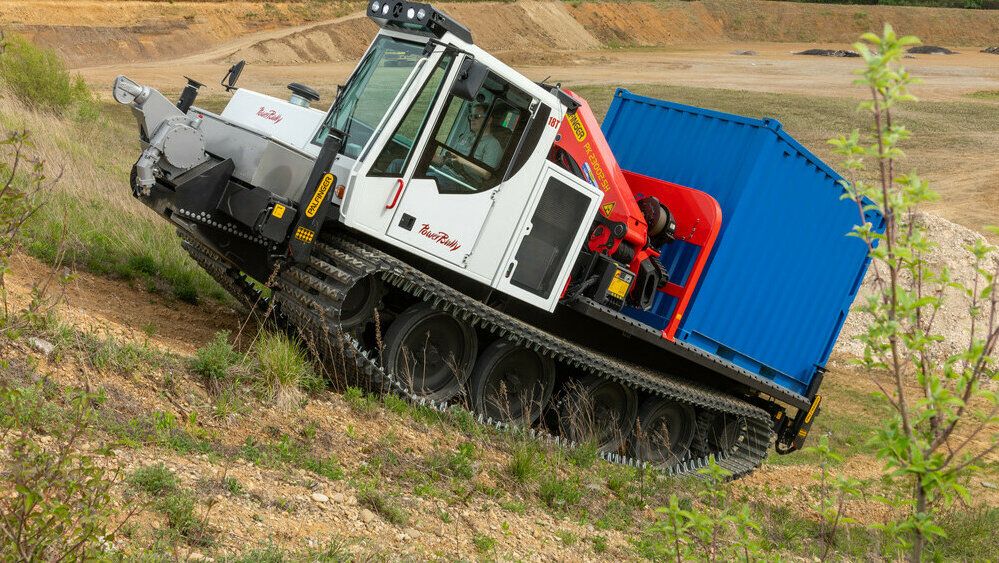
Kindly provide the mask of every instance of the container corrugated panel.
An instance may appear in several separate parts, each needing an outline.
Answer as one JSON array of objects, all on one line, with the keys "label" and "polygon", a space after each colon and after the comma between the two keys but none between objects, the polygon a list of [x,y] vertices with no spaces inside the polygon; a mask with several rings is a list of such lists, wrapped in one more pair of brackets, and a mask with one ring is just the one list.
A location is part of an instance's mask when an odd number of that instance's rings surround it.
[{"label": "container corrugated panel", "polygon": [[[825,364],[868,266],[866,244],[848,234],[859,218],[856,203],[841,198],[840,176],[786,133],[775,119],[755,119],[639,96],[619,88],[601,126],[620,165],[624,169],[705,191],[717,200],[722,210],[722,228],[698,287],[677,332],[676,337],[770,379],[793,392],[806,395],[818,369]],[[628,312],[647,323],[650,313]],[[879,226],[882,218],[871,212],[867,218]],[[663,250],[666,263],[670,252],[668,244]]]}]

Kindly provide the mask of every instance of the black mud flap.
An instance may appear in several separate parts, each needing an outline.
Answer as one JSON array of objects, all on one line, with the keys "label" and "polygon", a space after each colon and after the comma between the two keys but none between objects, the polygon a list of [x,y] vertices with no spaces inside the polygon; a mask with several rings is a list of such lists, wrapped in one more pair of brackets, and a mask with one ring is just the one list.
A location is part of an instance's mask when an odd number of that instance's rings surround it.
[{"label": "black mud flap", "polygon": [[780,454],[787,454],[801,449],[804,445],[814,421],[821,409],[822,396],[817,394],[812,401],[808,410],[799,410],[797,414],[793,419],[789,419],[783,409],[775,415],[776,429],[778,439],[774,449]]}]

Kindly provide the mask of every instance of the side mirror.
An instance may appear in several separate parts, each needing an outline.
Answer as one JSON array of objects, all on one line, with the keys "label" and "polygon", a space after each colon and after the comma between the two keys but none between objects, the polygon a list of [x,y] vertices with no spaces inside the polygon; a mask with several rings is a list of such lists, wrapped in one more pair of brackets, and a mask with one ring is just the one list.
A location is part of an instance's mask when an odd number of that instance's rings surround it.
[{"label": "side mirror", "polygon": [[483,63],[471,58],[466,58],[462,63],[457,75],[456,79],[451,88],[451,94],[462,99],[470,101],[474,101],[476,95],[481,88],[485,80],[489,70]]},{"label": "side mirror", "polygon": [[237,89],[235,85],[246,63],[245,59],[240,61],[231,66],[222,80],[221,84],[227,92]]}]

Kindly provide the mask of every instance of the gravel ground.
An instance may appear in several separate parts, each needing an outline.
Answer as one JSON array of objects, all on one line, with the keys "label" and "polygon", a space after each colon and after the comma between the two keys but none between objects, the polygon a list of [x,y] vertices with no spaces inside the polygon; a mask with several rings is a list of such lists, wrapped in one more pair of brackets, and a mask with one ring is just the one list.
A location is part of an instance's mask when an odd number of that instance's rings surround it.
[{"label": "gravel ground", "polygon": [[[974,283],[975,273],[974,257],[968,249],[975,241],[984,239],[979,233],[931,214],[919,214],[916,219],[925,227],[928,238],[937,244],[926,259],[933,270],[949,269],[953,280],[969,287]],[[939,311],[934,326],[934,332],[944,337],[944,341],[934,346],[934,356],[940,359],[959,352],[967,346],[971,333],[971,321],[968,310],[970,300],[956,288],[948,288],[945,292],[943,305]],[[835,351],[853,356],[862,356],[864,346],[854,338],[865,330],[870,316],[856,310],[857,305],[874,293],[875,270],[873,264],[861,288],[853,310],[845,322]],[[994,250],[983,265],[987,270],[995,271],[999,264],[999,253]],[[978,336],[982,335],[982,325],[979,321]]]}]

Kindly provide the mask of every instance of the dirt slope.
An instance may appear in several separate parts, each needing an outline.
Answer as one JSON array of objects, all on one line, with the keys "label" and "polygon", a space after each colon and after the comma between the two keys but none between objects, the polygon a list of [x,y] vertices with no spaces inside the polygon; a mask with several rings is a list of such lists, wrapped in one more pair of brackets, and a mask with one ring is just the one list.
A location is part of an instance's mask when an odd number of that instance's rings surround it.
[{"label": "dirt slope", "polygon": [[[334,545],[346,560],[422,560],[436,558],[543,561],[631,560],[638,557],[633,544],[674,484],[642,478],[640,498],[622,493],[639,482],[621,484],[616,468],[600,463],[582,475],[584,518],[550,509],[537,499],[534,483],[512,484],[508,472],[510,446],[495,436],[434,422],[356,398],[325,392],[289,409],[251,399],[224,410],[200,380],[182,367],[195,348],[207,344],[216,328],[234,328],[240,315],[213,307],[185,305],[106,279],[81,273],[71,285],[58,314],[77,329],[182,355],[178,360],[135,366],[127,373],[95,367],[92,359],[72,348],[46,358],[23,342],[0,341],[0,358],[11,369],[0,374],[0,384],[26,385],[32,369],[52,384],[99,390],[107,397],[100,413],[107,427],[147,436],[139,441],[112,434],[104,437],[116,444],[108,462],[126,473],[161,463],[178,477],[179,487],[193,492],[210,544],[173,545],[173,556],[180,560],[238,554],[263,546],[292,551]],[[773,459],[734,487],[768,511],[791,510],[794,519],[811,519],[817,491],[811,486],[820,468],[800,453]],[[824,383],[825,407],[815,432],[824,431],[824,423],[851,417],[866,421],[875,415],[868,396],[876,389],[864,375],[835,362]],[[145,504],[116,543],[126,550],[158,549],[168,525],[154,504]],[[876,484],[884,471],[877,460],[862,450],[849,455],[836,473]],[[28,287],[45,268],[31,259],[17,259],[9,278],[15,305],[26,301]],[[866,525],[882,522],[891,516],[885,505],[864,498],[850,501],[847,515]],[[468,479],[449,474],[447,457],[471,440],[476,453]],[[991,473],[971,481],[972,506],[993,506],[999,499]],[[164,413],[186,423],[172,429],[173,442],[141,434],[152,420],[163,420]],[[393,523],[387,512],[373,512],[363,490],[371,485],[406,517]],[[113,493],[124,508],[143,499],[123,482]],[[320,474],[298,461],[303,458],[331,460],[336,470]],[[787,548],[775,554],[794,559],[801,553]],[[784,530],[782,524],[766,520],[767,529]]]},{"label": "dirt slope", "polygon": [[[198,348],[210,341],[216,332],[225,330],[234,334],[240,329],[240,319],[234,310],[210,302],[196,306],[103,277],[85,272],[75,272],[65,285],[52,290],[53,295],[60,295],[61,304],[58,310],[61,319],[80,330],[107,335],[128,341],[147,342],[167,352],[190,355]],[[6,281],[13,308],[25,307],[31,296],[32,284],[41,279],[48,268],[45,264],[27,256],[19,255],[13,260]]]},{"label": "dirt slope", "polygon": [[86,66],[135,61],[161,60],[202,52],[245,35],[263,30],[282,28],[285,35],[287,28],[318,20],[328,20],[355,9],[358,4],[317,2],[255,2],[251,1],[209,2],[186,1],[168,2],[117,0],[106,1],[90,0],[6,0],[0,3],[0,28],[22,34],[39,43],[53,47],[72,66]]},{"label": "dirt slope", "polygon": [[[991,46],[999,32],[999,13],[992,11],[876,6],[841,6],[753,0],[703,0],[691,2],[568,2],[522,0],[515,2],[445,2],[436,4],[470,28],[477,43],[486,49],[527,63],[552,57],[551,53],[605,48],[662,46],[727,42],[791,42],[850,43],[863,31],[880,28],[886,20],[894,23],[899,32],[918,35],[926,42],[954,46]],[[66,0],[10,0],[0,5],[0,20],[8,28],[54,48],[74,67],[125,62],[160,60],[222,49],[223,54],[263,63],[282,64],[352,60],[368,42],[373,25],[362,16],[363,2],[177,2]],[[282,32],[246,39],[247,34],[282,28]],[[334,21],[349,13],[357,15],[357,20]]]},{"label": "dirt slope", "polygon": [[735,41],[823,42],[852,43],[863,32],[880,30],[886,22],[890,22],[899,33],[918,36],[927,44],[958,46],[992,45],[999,34],[999,11],[889,6],[836,5],[789,2],[772,2],[749,0],[704,0],[705,5],[711,15],[720,21],[728,38]]}]

